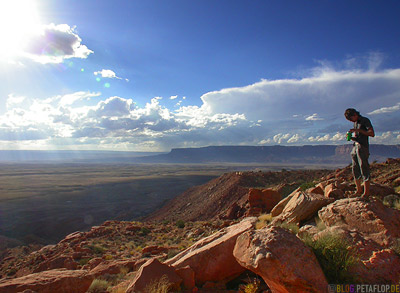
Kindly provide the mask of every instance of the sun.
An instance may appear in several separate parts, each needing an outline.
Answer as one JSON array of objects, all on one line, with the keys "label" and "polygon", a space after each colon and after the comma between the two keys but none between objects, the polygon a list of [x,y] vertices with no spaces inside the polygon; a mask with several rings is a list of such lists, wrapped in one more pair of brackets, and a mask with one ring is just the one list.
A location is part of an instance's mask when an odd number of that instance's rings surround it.
[{"label": "sun", "polygon": [[0,36],[1,40],[0,45],[0,59],[7,60],[19,55],[22,53],[30,38],[40,31],[40,24],[38,11],[36,3],[34,0],[0,0]]}]

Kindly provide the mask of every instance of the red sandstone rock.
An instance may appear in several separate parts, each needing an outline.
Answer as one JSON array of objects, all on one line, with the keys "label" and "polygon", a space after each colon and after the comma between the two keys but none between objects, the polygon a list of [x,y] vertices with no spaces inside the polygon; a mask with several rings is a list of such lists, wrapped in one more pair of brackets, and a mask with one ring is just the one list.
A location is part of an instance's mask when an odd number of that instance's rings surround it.
[{"label": "red sandstone rock", "polygon": [[307,220],[313,217],[317,212],[319,210],[333,201],[333,199],[325,198],[324,196],[317,194],[310,194],[300,191],[291,196],[291,197],[280,215],[274,218],[273,223],[278,222],[299,223],[303,221]]},{"label": "red sandstone rock", "polygon": [[131,283],[125,293],[138,293],[143,291],[148,286],[153,282],[161,279],[164,275],[167,277],[173,288],[178,288],[183,280],[175,273],[175,271],[173,268],[165,264],[160,263],[157,259],[154,258],[149,260],[143,265],[142,265],[134,279]]},{"label": "red sandstone rock", "polygon": [[238,237],[233,253],[238,262],[243,266],[261,276],[266,283],[273,292],[327,292],[327,281],[316,258],[311,249],[304,244],[301,240],[291,233],[279,227],[269,227],[259,230],[247,231]]},{"label": "red sandstone rock", "polygon": [[184,289],[189,290],[193,290],[191,289],[195,288],[195,275],[194,271],[189,267],[191,266],[187,266],[185,267],[176,269],[176,272],[179,277],[183,280],[183,283]]},{"label": "red sandstone rock", "polygon": [[224,281],[237,276],[245,270],[243,267],[238,264],[232,253],[238,236],[244,232],[252,229],[258,218],[246,218],[241,222],[221,230],[208,237],[204,238],[197,242],[192,246],[185,250],[166,262],[177,269],[189,266],[195,272],[196,284],[202,285],[208,281],[215,282]]},{"label": "red sandstone rock", "polygon": [[70,293],[74,292],[75,293],[86,292],[90,286],[93,280],[93,278],[87,274],[87,271],[79,270],[73,270],[58,269],[32,274],[19,278],[8,280],[0,280],[0,292],[5,293],[10,293],[21,292],[25,290],[31,290],[42,293]]},{"label": "red sandstone rock", "polygon": [[387,185],[383,185],[375,183],[372,183],[370,186],[370,195],[373,196],[377,196],[381,198],[383,198],[388,195],[395,194],[395,191],[393,187]]},{"label": "red sandstone rock", "polygon": [[380,200],[366,201],[357,198],[339,200],[323,208],[319,212],[319,217],[328,228],[315,236],[317,236],[334,231],[333,233],[343,235],[357,251],[361,259],[351,270],[365,283],[398,283],[400,280],[400,260],[398,256],[391,251],[388,251],[397,241],[400,237],[400,212],[385,206]]},{"label": "red sandstone rock", "polygon": [[330,183],[332,184],[327,185],[324,190],[324,194],[326,198],[340,199],[344,198],[344,194],[343,190],[339,189],[334,183]]},{"label": "red sandstone rock", "polygon": [[265,207],[265,211],[263,212],[269,213],[275,206],[275,205],[279,203],[282,198],[281,194],[278,192],[272,189],[263,189],[262,191],[264,207]]},{"label": "red sandstone rock", "polygon": [[294,193],[292,193],[292,194],[283,199],[276,205],[275,206],[271,211],[271,216],[274,217],[275,217],[281,214],[285,207],[292,197]]},{"label": "red sandstone rock", "polygon": [[309,193],[324,195],[324,190],[321,186],[317,185],[317,186],[307,189],[306,192]]},{"label": "red sandstone rock", "polygon": [[110,274],[111,275],[120,273],[122,269],[126,268],[130,271],[133,271],[136,267],[136,260],[132,259],[127,259],[129,260],[119,260],[102,262],[100,263],[94,268],[89,272],[89,274],[95,277],[106,274]]},{"label": "red sandstone rock", "polygon": [[142,253],[144,254],[148,253],[154,255],[155,255],[167,252],[169,248],[157,246],[148,246],[144,248],[143,247]]},{"label": "red sandstone rock", "polygon": [[72,256],[66,255],[59,255],[61,256],[56,256],[45,261],[40,264],[33,272],[35,273],[50,270],[61,268],[64,268],[69,270],[73,270],[77,269],[78,263],[73,260]]}]

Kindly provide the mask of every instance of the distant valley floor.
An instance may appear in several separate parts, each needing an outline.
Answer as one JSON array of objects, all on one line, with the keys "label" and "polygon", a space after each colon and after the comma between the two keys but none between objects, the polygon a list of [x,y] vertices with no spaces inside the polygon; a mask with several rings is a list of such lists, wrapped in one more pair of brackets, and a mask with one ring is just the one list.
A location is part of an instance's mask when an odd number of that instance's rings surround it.
[{"label": "distant valley floor", "polygon": [[58,241],[68,234],[75,231],[84,231],[107,220],[130,220],[139,219],[160,207],[167,201],[177,196],[193,186],[204,184],[226,172],[246,170],[268,170],[279,171],[283,169],[333,169],[339,167],[334,165],[284,165],[280,164],[268,165],[223,164],[217,165],[201,164],[48,164],[2,164],[0,168],[0,235],[16,239],[26,244],[37,242],[42,244],[53,243]]}]

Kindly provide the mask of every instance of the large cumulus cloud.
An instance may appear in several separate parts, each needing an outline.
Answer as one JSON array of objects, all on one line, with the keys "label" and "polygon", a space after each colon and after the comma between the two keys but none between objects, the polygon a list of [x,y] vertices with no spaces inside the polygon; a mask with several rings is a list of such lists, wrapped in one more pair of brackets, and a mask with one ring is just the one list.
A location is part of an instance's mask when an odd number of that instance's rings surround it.
[{"label": "large cumulus cloud", "polygon": [[[371,143],[400,144],[400,69],[377,70],[377,68],[336,70],[329,68],[319,68],[306,76],[294,79],[262,80],[246,87],[224,89],[207,93],[201,97],[202,104],[198,106],[189,105],[171,109],[163,105],[164,100],[160,97],[153,98],[140,108],[133,99],[117,96],[103,97],[101,93],[79,92],[42,99],[37,99],[10,95],[6,103],[7,112],[0,117],[0,143],[5,144],[18,140],[31,148],[35,145],[52,145],[59,148],[138,150],[168,151],[171,147],[196,147],[210,145],[325,144],[345,144],[344,134],[352,125],[343,116],[344,110],[349,107],[354,107],[370,118],[375,128],[376,136]],[[85,102],[95,97],[100,101],[90,106]]]}]

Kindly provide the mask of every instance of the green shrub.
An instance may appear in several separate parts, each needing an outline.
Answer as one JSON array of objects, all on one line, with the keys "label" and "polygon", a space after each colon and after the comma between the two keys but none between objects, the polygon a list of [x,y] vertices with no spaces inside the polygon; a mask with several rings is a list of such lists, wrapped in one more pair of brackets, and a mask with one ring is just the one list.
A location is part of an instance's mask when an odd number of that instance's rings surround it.
[{"label": "green shrub", "polygon": [[94,252],[92,253],[98,254],[102,254],[107,250],[103,247],[98,245],[92,245],[88,247]]},{"label": "green shrub", "polygon": [[106,292],[107,290],[110,285],[108,281],[99,279],[94,279],[92,283],[87,292],[91,293],[95,293]]},{"label": "green shrub", "polygon": [[303,191],[304,191],[310,188],[315,187],[316,183],[315,185],[315,182],[305,182],[303,183],[299,186],[302,192]]},{"label": "green shrub", "polygon": [[276,223],[274,224],[275,226],[283,228],[289,230],[291,233],[296,234],[297,234],[299,230],[299,226],[298,228],[297,224],[293,223],[281,222],[283,223]]},{"label": "green shrub", "polygon": [[82,266],[86,265],[89,261],[91,259],[89,258],[83,258],[79,260],[79,264]]},{"label": "green shrub", "polygon": [[306,244],[311,247],[318,260],[325,275],[329,283],[333,284],[354,283],[358,281],[349,272],[350,267],[357,263],[359,258],[356,252],[342,236],[331,234],[327,234],[314,241],[309,237],[305,237],[303,240]]},{"label": "green shrub", "polygon": [[139,232],[139,235],[143,236],[147,236],[151,231],[150,229],[146,227],[142,227]]},{"label": "green shrub", "polygon": [[185,227],[185,222],[183,220],[179,220],[176,222],[176,226],[181,229]]},{"label": "green shrub", "polygon": [[240,288],[239,292],[248,293],[255,293],[260,292],[260,280],[259,280],[256,278],[255,277],[252,281],[244,285],[241,285]]}]

